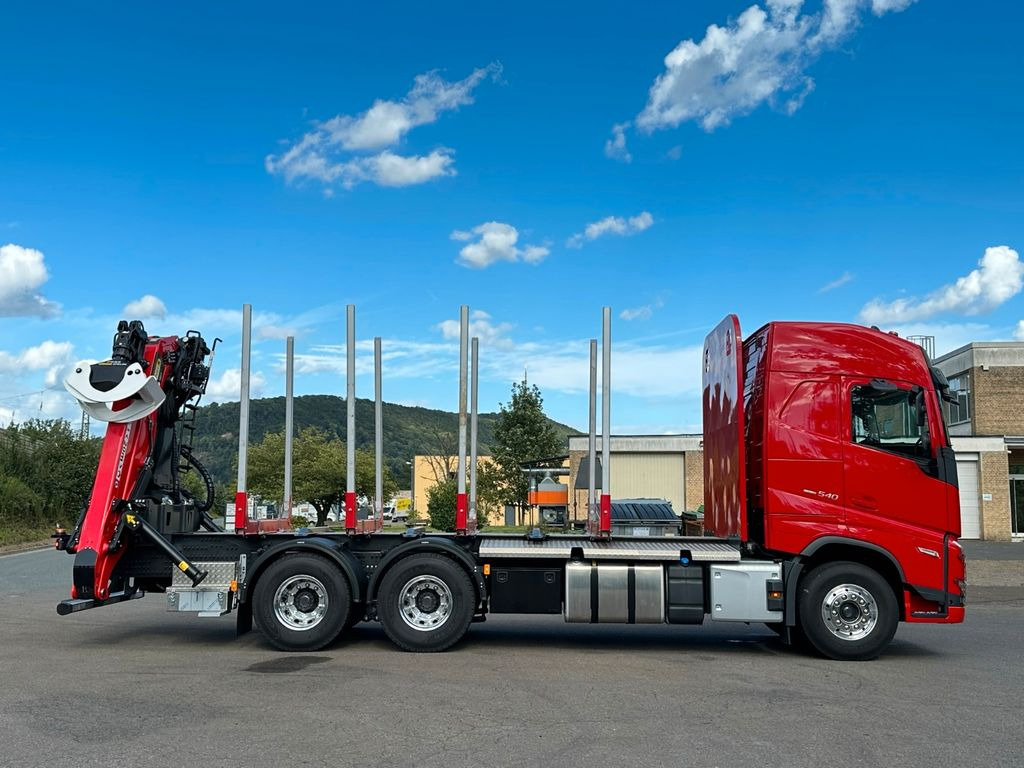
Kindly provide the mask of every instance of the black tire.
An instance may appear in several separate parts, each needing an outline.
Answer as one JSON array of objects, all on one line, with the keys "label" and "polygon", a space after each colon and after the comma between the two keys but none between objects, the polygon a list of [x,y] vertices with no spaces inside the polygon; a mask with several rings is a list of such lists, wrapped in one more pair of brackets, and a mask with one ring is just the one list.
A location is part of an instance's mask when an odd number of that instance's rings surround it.
[{"label": "black tire", "polygon": [[339,568],[324,558],[311,554],[296,553],[285,555],[271,564],[258,580],[253,595],[253,611],[258,627],[275,648],[288,651],[313,651],[322,648],[334,640],[344,628],[352,611],[351,591],[345,577]]},{"label": "black tire", "polygon": [[[837,660],[867,660],[876,658],[891,640],[896,631],[899,618],[899,608],[893,590],[882,576],[870,568],[855,562],[837,562],[817,567],[802,579],[799,587],[798,610],[800,627],[811,646],[825,657]],[[828,601],[829,622],[825,617],[825,602]]]},{"label": "black tire", "polygon": [[377,599],[377,615],[387,636],[402,650],[414,652],[438,652],[449,648],[464,636],[471,622],[477,599],[475,589],[464,569],[447,557],[435,554],[419,554],[410,556],[391,567],[383,577]]}]

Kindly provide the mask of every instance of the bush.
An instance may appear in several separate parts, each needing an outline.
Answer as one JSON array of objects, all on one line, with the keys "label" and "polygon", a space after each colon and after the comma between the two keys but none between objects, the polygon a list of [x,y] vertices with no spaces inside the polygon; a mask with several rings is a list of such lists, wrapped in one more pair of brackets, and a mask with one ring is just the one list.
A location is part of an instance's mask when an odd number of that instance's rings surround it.
[{"label": "bush", "polygon": [[438,483],[430,488],[427,494],[428,499],[427,514],[431,527],[440,531],[455,531],[455,526],[457,491],[456,481],[451,479]]},{"label": "bush", "polygon": [[300,515],[292,515],[291,520],[291,524],[293,528],[300,528],[309,527],[310,523],[309,519],[307,517]]}]

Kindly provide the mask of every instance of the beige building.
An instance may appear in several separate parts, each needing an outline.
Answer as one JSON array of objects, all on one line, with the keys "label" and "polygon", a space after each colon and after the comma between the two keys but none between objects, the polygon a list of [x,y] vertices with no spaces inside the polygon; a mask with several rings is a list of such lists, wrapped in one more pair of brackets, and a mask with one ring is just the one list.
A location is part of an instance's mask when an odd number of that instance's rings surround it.
[{"label": "beige building", "polygon": [[[415,455],[411,469],[413,517],[426,518],[429,491],[433,486],[447,478],[455,478],[457,473],[458,457],[442,455]],[[500,520],[502,511],[496,507],[490,509],[478,507],[478,524],[482,525],[488,522],[496,522]],[[477,456],[478,469],[494,462],[490,456]]]},{"label": "beige building", "polygon": [[995,540],[1024,539],[1024,342],[974,342],[937,358],[934,363],[949,380],[951,392],[957,396],[957,404],[946,404],[947,418],[957,459],[961,504],[962,537]]}]

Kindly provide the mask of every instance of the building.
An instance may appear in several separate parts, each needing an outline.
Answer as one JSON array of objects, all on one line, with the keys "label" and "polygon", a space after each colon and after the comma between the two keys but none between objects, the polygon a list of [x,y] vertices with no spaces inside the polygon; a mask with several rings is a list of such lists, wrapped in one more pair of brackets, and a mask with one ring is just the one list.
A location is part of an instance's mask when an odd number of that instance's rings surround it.
[{"label": "building", "polygon": [[[702,435],[678,434],[679,435],[611,436],[609,448],[610,458],[610,484],[614,499],[637,498],[656,498],[668,500],[677,514],[697,509],[703,502],[703,466]],[[586,470],[580,475],[580,465],[586,460],[589,439],[586,434],[569,437],[570,495],[569,520],[586,520],[587,492]],[[597,459],[599,464],[602,448],[602,439],[597,436]],[[597,474],[597,485],[600,488],[600,470]]]},{"label": "building", "polygon": [[963,537],[1002,540],[1024,537],[1024,342],[974,342],[936,358],[934,363],[945,375],[958,402],[945,405],[948,425],[957,459],[960,488]]},{"label": "building", "polygon": [[[413,517],[425,519],[427,515],[428,497],[429,490],[435,485],[449,478],[455,478],[457,474],[458,457],[454,455],[416,455],[413,460],[411,470],[412,487],[411,492]],[[477,513],[480,524],[501,520],[502,510],[496,508],[488,509],[478,505]],[[477,456],[477,470],[494,462],[491,456]],[[469,460],[467,455],[467,466]]]}]

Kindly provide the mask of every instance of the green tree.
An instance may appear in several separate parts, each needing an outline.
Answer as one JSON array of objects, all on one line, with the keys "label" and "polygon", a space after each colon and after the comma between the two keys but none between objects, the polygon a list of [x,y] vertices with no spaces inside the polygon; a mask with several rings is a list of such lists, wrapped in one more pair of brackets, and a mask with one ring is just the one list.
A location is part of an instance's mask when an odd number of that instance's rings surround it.
[{"label": "green tree", "polygon": [[457,490],[457,481],[450,479],[446,479],[432,486],[427,493],[427,514],[431,528],[444,531],[454,531],[456,520]]},{"label": "green tree", "polygon": [[481,463],[478,468],[477,475],[477,524],[481,527],[489,523],[489,512],[496,510],[500,513],[505,502],[505,490],[500,467],[493,463]]},{"label": "green tree", "polygon": [[[309,502],[317,511],[316,525],[324,525],[331,506],[341,501],[346,485],[346,447],[342,441],[314,428],[305,428],[296,436],[293,448],[293,500]],[[268,499],[281,500],[284,492],[284,433],[268,433],[263,441],[250,447],[248,458],[248,486],[250,491]],[[357,495],[372,498],[375,490],[374,455],[367,451],[357,451],[355,487]],[[383,497],[388,500],[397,490],[397,484],[385,465],[383,480]]]},{"label": "green tree", "polygon": [[0,429],[0,543],[39,538],[59,523],[69,527],[75,524],[91,490],[99,454],[101,441],[92,438],[80,439],[65,420],[33,421]]},{"label": "green tree", "polygon": [[[295,442],[293,469],[293,493],[296,501],[305,501],[311,504],[317,512],[316,526],[326,525],[326,517],[333,503],[340,505],[346,485],[346,453],[344,444],[339,439],[328,439],[323,432],[312,428],[301,431]],[[283,451],[281,470],[283,494]]]},{"label": "green tree", "polygon": [[[528,506],[529,479],[522,471],[522,464],[550,458],[562,453],[564,448],[552,424],[543,413],[543,399],[537,385],[528,385],[525,380],[512,385],[510,402],[501,404],[494,428],[494,443],[492,453],[499,475],[501,491],[500,496],[504,503],[515,505],[521,513]],[[553,461],[550,466],[556,466],[561,462]]]}]

